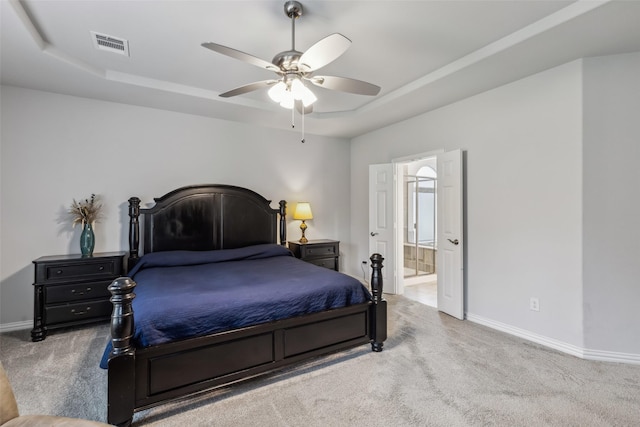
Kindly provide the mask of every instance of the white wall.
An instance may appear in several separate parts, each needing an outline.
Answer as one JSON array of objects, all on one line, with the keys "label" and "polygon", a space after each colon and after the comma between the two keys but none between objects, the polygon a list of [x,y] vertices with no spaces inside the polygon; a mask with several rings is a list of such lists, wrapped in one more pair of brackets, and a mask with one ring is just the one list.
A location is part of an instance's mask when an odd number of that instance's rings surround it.
[{"label": "white wall", "polygon": [[[466,238],[467,249],[466,270],[467,314],[550,338],[582,348],[582,267],[581,263],[582,233],[582,133],[582,95],[581,62],[577,61],[547,71],[354,139],[351,145],[351,239],[355,252],[346,268],[353,272],[358,270],[358,260],[368,258],[368,190],[368,165],[443,148],[464,150],[466,163]],[[540,312],[529,311],[529,298],[539,297]]]},{"label": "white wall", "polygon": [[640,53],[588,59],[584,62],[584,257],[584,326],[586,347],[595,350],[615,350],[621,352],[640,354],[640,321],[638,315],[640,304],[640,77]]},{"label": "white wall", "polygon": [[[248,187],[272,200],[275,208],[280,199],[287,199],[292,210],[295,201],[306,200],[312,204],[314,219],[308,222],[308,238],[349,239],[349,188],[343,184],[349,180],[349,147],[348,140],[307,135],[306,144],[301,144],[297,133],[255,127],[196,116],[10,87],[1,86],[1,201],[0,324],[5,325],[33,319],[33,260],[44,255],[79,253],[79,228],[71,229],[65,213],[73,198],[84,198],[95,192],[103,198],[106,209],[106,220],[96,226],[96,252],[123,250],[127,249],[127,198],[139,196],[145,204],[179,186],[206,183],[221,183]],[[289,239],[299,239],[299,221],[289,221],[288,232]]]}]

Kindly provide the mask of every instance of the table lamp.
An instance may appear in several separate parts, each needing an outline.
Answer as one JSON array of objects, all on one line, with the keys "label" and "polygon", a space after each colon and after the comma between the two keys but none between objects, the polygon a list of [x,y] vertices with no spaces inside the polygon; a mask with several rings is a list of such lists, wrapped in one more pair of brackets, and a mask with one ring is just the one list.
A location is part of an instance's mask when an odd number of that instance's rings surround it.
[{"label": "table lamp", "polygon": [[313,219],[312,211],[308,202],[299,202],[296,206],[293,217],[296,220],[302,220],[302,223],[300,224],[300,228],[302,232],[302,236],[299,242],[302,243],[307,243],[308,241],[305,235],[305,231],[307,227],[305,220]]}]

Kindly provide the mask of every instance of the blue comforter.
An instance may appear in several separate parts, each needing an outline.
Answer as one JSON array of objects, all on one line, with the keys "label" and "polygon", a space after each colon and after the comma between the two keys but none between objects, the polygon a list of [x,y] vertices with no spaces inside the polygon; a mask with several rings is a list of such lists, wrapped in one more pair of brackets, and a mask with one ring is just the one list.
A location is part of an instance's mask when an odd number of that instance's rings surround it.
[{"label": "blue comforter", "polygon": [[[356,279],[338,272],[313,265],[295,258],[286,247],[271,244],[235,249],[208,251],[176,251],[160,252],[144,255],[128,275],[137,283],[133,304],[135,328],[134,341],[138,348],[214,333],[366,302],[371,296],[365,287]],[[105,351],[101,366],[105,368],[110,346]]]}]

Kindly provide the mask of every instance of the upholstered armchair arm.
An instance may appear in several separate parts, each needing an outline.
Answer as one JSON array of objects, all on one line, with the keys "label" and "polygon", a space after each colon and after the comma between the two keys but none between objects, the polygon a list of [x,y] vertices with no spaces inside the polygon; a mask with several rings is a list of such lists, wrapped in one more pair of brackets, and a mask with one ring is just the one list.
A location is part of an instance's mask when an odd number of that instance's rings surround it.
[{"label": "upholstered armchair arm", "polygon": [[4,369],[0,362],[0,426],[5,427],[97,427],[107,427],[110,425],[99,422],[72,418],[44,415],[30,415],[20,416],[15,396]]}]

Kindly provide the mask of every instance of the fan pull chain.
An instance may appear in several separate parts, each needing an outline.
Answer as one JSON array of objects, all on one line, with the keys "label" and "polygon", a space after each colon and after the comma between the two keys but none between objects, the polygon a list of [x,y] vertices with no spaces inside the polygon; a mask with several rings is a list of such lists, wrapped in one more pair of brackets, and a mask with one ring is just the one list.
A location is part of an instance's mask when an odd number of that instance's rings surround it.
[{"label": "fan pull chain", "polygon": [[305,109],[303,105],[301,113],[302,131],[302,136],[301,143],[305,143],[305,126],[304,128],[305,119],[304,121],[305,115]]},{"label": "fan pull chain", "polygon": [[[302,128],[301,139],[301,143],[305,143],[305,116],[304,105],[301,109],[301,124]],[[296,109],[295,107],[291,109],[292,113],[291,120],[291,126],[294,130],[295,126],[295,113]]]}]

